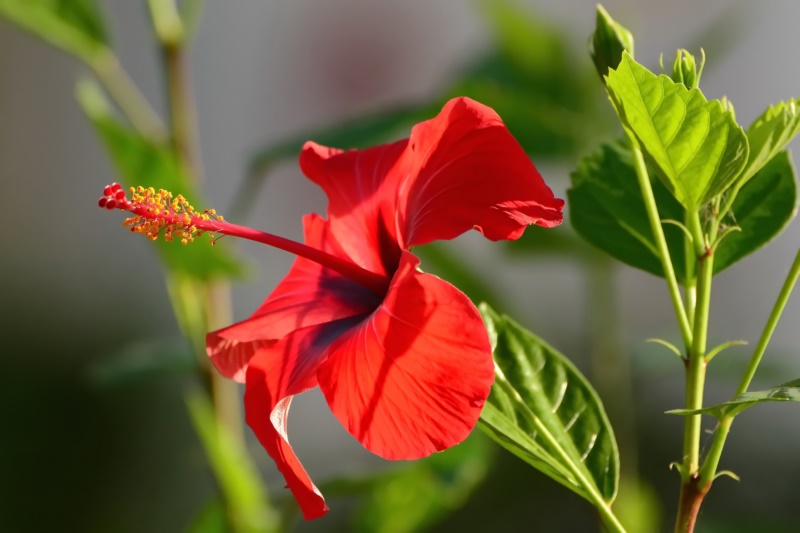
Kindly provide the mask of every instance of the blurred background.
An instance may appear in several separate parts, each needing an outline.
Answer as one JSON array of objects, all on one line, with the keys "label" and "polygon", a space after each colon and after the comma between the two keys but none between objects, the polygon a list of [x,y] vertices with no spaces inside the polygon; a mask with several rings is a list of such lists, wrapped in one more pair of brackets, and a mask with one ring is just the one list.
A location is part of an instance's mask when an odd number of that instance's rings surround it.
[{"label": "blurred background", "polygon": [[[120,218],[95,208],[103,186],[117,179],[116,171],[75,98],[75,82],[88,71],[83,64],[0,18],[0,258],[2,356],[0,360],[0,528],[4,531],[170,532],[187,530],[218,489],[186,410],[185,395],[195,384],[158,261],[146,239],[129,237],[119,226]],[[230,208],[242,215],[235,221],[300,240],[302,214],[325,211],[324,194],[300,175],[292,139],[326,140],[337,125],[397,108],[415,121],[432,116],[447,96],[464,92],[495,106],[532,156],[548,184],[563,198],[579,156],[620,133],[588,56],[587,43],[594,26],[595,2],[587,0],[467,1],[340,0],[335,2],[232,0],[207,2],[190,54],[205,175],[205,199],[230,220]],[[683,404],[683,365],[665,349],[644,343],[649,336],[679,341],[663,280],[606,260],[578,241],[567,222],[549,235],[538,232],[514,246],[488,243],[473,234],[422,253],[424,266],[460,284],[477,300],[483,295],[570,357],[587,375],[605,399],[623,449],[622,464],[639,481],[631,496],[650,518],[650,530],[671,530],[680,478],[666,466],[680,457],[682,421],[662,413]],[[770,104],[800,95],[798,3],[793,0],[739,1],[608,0],[604,7],[635,34],[637,60],[657,71],[660,53],[670,65],[676,48],[705,49],[708,59],[701,86],[709,99],[726,95],[735,104],[738,121],[746,126]],[[737,418],[720,466],[738,473],[742,482],[720,479],[706,500],[698,531],[798,531],[799,417],[796,406],[768,404]],[[488,441],[476,444],[491,463],[434,519],[409,526],[406,531],[592,531],[598,528],[591,506]],[[760,252],[716,277],[711,314],[710,345],[738,338],[756,342],[800,241],[800,230],[795,224]],[[295,399],[290,426],[293,447],[317,483],[401,467],[371,456],[338,425],[317,391]],[[101,7],[122,65],[158,112],[166,110],[160,61],[145,1],[101,0]],[[291,255],[244,242],[237,247],[247,266],[245,276],[233,285],[233,317],[239,321],[250,314],[289,269]],[[770,386],[800,377],[800,301],[796,296],[789,304],[753,387]],[[322,521],[295,524],[297,531],[379,531],[365,516],[387,511],[359,497],[328,498],[333,511]],[[733,347],[710,366],[707,403],[729,398],[750,352]],[[249,447],[273,498],[284,497],[283,482],[268,456],[248,433]],[[409,125],[401,120],[367,145],[407,134]],[[537,30],[520,43],[515,22]],[[529,51],[531,65],[517,63],[520,49]],[[611,359],[592,355],[611,342]],[[237,201],[245,189],[248,206]]]}]

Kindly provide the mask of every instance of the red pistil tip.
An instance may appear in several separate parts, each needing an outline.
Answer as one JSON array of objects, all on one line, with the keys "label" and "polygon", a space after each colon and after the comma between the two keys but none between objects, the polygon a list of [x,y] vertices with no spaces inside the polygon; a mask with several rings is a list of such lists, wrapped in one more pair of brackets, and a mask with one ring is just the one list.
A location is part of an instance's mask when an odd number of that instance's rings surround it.
[{"label": "red pistil tip", "polygon": [[129,189],[130,198],[118,183],[105,186],[102,197],[98,201],[98,207],[110,210],[117,209],[127,211],[133,215],[123,221],[123,225],[129,228],[131,232],[143,234],[151,240],[157,240],[160,235],[168,242],[178,239],[184,245],[194,241],[195,238],[206,232],[211,238],[211,244],[215,242],[218,223],[223,222],[223,218],[212,209],[199,212],[181,195],[174,196],[171,192],[161,189],[138,187]]}]

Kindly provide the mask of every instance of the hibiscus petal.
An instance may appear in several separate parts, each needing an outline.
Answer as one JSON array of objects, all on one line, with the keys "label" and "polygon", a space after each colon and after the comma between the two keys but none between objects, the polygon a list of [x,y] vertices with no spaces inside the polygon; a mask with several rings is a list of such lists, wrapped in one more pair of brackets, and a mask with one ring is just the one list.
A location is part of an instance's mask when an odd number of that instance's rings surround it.
[{"label": "hibiscus petal", "polygon": [[331,348],[327,358],[318,371],[319,384],[332,411],[346,429],[370,451],[387,459],[416,459],[457,444],[467,437],[477,420],[494,378],[491,350],[487,333],[478,311],[465,295],[437,277],[417,271],[419,259],[405,251],[383,304],[369,318],[341,336]]},{"label": "hibiscus petal", "polygon": [[462,97],[450,100],[436,117],[413,127],[401,167],[406,170],[397,185],[399,226],[404,249],[442,239],[451,239],[474,227],[491,240],[517,239],[527,225],[536,224],[550,228],[561,223],[564,200],[555,198],[522,148],[505,127],[498,115],[490,108],[467,98]]},{"label": "hibiscus petal", "polygon": [[388,176],[392,174],[397,163],[407,144],[407,139],[363,150],[343,151],[309,142],[304,146],[299,159],[300,167],[307,177],[322,187],[329,199],[328,213],[331,229],[348,257],[360,266],[375,273],[391,276],[396,268],[400,253],[395,220],[395,210],[396,198],[393,191],[383,186]]},{"label": "hibiscus petal", "polygon": [[[243,383],[248,362],[259,349],[274,343],[296,329],[368,313],[381,302],[370,290],[316,263],[299,257],[295,262],[287,275],[250,318],[223,329],[209,333],[206,338],[207,352],[213,363],[223,376]],[[331,234],[328,222],[316,215],[309,215],[304,218],[305,240],[306,244],[341,257],[341,248]]]},{"label": "hibiscus petal", "polygon": [[326,355],[328,347],[341,334],[356,323],[358,319],[349,318],[325,324],[299,329],[270,346],[259,349],[251,359],[246,372],[246,386],[244,399],[247,424],[252,428],[259,441],[273,459],[297,501],[306,519],[316,518],[326,513],[328,509],[323,497],[308,475],[288,442],[287,429],[287,418],[292,396],[316,386],[316,370]]}]

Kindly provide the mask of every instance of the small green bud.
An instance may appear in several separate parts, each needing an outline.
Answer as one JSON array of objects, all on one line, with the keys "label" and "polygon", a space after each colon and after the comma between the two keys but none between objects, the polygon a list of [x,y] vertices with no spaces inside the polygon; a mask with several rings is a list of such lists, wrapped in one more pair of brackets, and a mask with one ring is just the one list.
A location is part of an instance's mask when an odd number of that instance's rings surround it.
[{"label": "small green bud", "polygon": [[705,62],[705,53],[701,48],[701,60],[698,70],[697,62],[694,56],[684,49],[678,49],[673,65],[672,79],[677,83],[683,83],[688,89],[698,88],[700,79]]},{"label": "small green bud", "polygon": [[633,58],[634,52],[634,40],[631,32],[614,20],[602,6],[598,4],[597,9],[596,28],[590,43],[590,53],[598,73],[603,79],[608,73],[609,69],[616,69],[621,62],[623,50],[627,50]]}]

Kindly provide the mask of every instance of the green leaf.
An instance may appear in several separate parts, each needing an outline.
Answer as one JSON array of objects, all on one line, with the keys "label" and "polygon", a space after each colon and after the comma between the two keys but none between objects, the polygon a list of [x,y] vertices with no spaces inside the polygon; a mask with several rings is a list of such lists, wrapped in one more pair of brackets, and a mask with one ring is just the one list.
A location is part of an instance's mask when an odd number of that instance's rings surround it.
[{"label": "green leaf", "polygon": [[[409,533],[423,531],[462,506],[488,473],[491,460],[488,439],[476,431],[465,441],[459,445],[425,459],[411,463],[401,469],[375,478],[367,484],[361,484],[359,492],[364,496],[354,517],[353,531],[375,533]],[[325,486],[321,492],[330,494]]]},{"label": "green leaf", "polygon": [[[576,232],[588,242],[624,263],[663,278],[663,271],[633,164],[628,141],[619,141],[601,146],[597,151],[581,160],[577,169],[571,175],[572,187],[568,191],[569,210],[571,223]],[[677,278],[682,281],[686,278],[684,235],[680,229],[669,223],[663,226]],[[684,210],[660,182],[651,176],[651,183],[661,219],[684,220]]]},{"label": "green leaf", "polygon": [[188,373],[197,369],[191,345],[182,338],[177,339],[164,339],[153,341],[146,341],[128,345],[113,353],[88,369],[88,377],[92,383],[99,387],[113,387],[151,378],[179,373]]},{"label": "green leaf", "polygon": [[740,174],[746,165],[748,156],[748,141],[743,129],[737,125],[731,113],[725,110],[719,101],[708,101],[698,89],[689,89],[664,75],[657,76],[639,64],[626,51],[618,68],[610,71],[607,80],[607,88],[612,102],[623,123],[641,146],[648,161],[673,195],[690,211],[696,211],[715,196],[726,190]]},{"label": "green leaf", "polygon": [[633,58],[634,54],[634,41],[632,33],[612,18],[602,5],[597,5],[596,27],[590,43],[590,54],[599,75],[603,78],[608,74],[609,69],[616,69],[621,61],[623,51],[627,50]]},{"label": "green leaf", "polygon": [[369,113],[361,117],[352,119],[320,129],[312,130],[286,140],[262,148],[252,157],[249,167],[249,174],[263,174],[277,163],[288,158],[297,158],[303,146],[309,139],[321,144],[345,149],[356,148],[363,148],[386,141],[399,134],[406,134],[412,125],[421,120],[431,118],[439,110],[435,104],[417,104],[393,108],[378,112]]},{"label": "green leaf", "polygon": [[800,131],[800,115],[797,108],[800,104],[800,100],[791,100],[770,107],[748,128],[747,133],[750,148],[750,152],[747,165],[739,181],[740,186],[749,180],[781,151],[785,149],[788,144]]},{"label": "green leaf", "polygon": [[720,404],[699,409],[679,409],[667,411],[668,414],[686,415],[707,414],[719,419],[727,417],[733,417],[739,414],[743,411],[760,403],[767,402],[778,402],[783,401],[800,402],[800,379],[798,379],[763,391],[747,392],[736,396],[733,400]]},{"label": "green leaf", "polygon": [[730,223],[740,227],[741,231],[727,235],[715,251],[715,273],[719,272],[765,245],[780,233],[788,224],[794,216],[797,208],[797,197],[795,173],[789,152],[783,151],[770,160],[758,173],[741,188],[737,195],[730,212]]},{"label": "green leaf", "polygon": [[0,15],[51,44],[89,63],[99,54],[105,51],[108,41],[108,37],[100,11],[95,0],[0,0]]},{"label": "green leaf", "polygon": [[676,53],[675,59],[673,63],[673,67],[672,80],[676,82],[684,85],[689,89],[693,89],[699,87],[700,80],[705,63],[705,54],[701,49],[701,61],[698,69],[696,58],[685,49],[679,49]]},{"label": "green leaf", "polygon": [[[128,186],[151,186],[168,190],[176,194],[182,194],[194,205],[199,208],[204,205],[192,184],[186,178],[172,148],[144,138],[119,122],[113,114],[101,90],[94,82],[85,80],[78,85],[78,100],[101,138],[124,184]],[[239,276],[243,267],[232,255],[223,238],[213,247],[204,242],[199,241],[190,246],[183,246],[177,242],[170,243],[160,239],[153,243],[171,272],[202,280]]]},{"label": "green leaf", "polygon": [[[582,160],[571,178],[573,187],[568,190],[570,220],[575,231],[590,243],[626,264],[659,276],[663,273],[632,162],[628,143],[619,141],[603,146]],[[718,273],[765,245],[782,231],[794,215],[797,203],[795,176],[789,153],[781,152],[740,190],[733,204],[729,223],[740,227],[742,231],[732,233],[723,240],[715,251],[714,273]],[[671,223],[663,226],[678,281],[684,280],[686,275],[684,233]],[[684,220],[686,212],[658,180],[653,180],[651,171],[651,183],[661,219]]]},{"label": "green leaf", "polygon": [[[258,470],[245,450],[225,429],[218,421],[211,403],[205,395],[196,392],[188,395],[186,400],[193,425],[203,445],[210,464],[221,489],[228,507],[228,513],[234,531],[250,533],[269,533],[279,531],[279,519],[277,514],[268,504],[266,491],[259,477]],[[208,519],[214,523],[213,517]]]},{"label": "green leaf", "polygon": [[496,382],[479,421],[480,427],[502,446],[547,475],[593,503],[590,492],[598,492],[607,504],[613,501],[617,491],[619,476],[619,457],[613,431],[598,396],[587,381],[567,358],[505,316],[499,316],[484,303],[480,308],[493,344],[495,363],[513,389],[513,394]]}]

